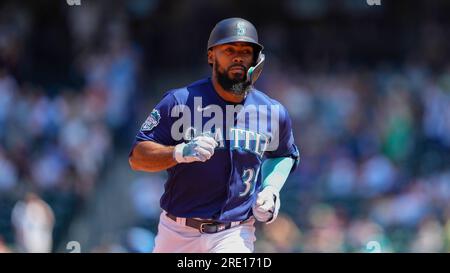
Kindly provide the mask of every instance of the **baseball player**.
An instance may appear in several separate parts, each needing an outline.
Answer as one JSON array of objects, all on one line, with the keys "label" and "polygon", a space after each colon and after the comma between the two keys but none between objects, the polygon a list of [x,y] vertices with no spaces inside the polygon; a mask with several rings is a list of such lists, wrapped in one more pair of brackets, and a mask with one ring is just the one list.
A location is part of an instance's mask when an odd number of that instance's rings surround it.
[{"label": "baseball player", "polygon": [[278,102],[253,87],[262,69],[265,58],[255,27],[249,21],[239,18],[229,18],[219,22],[210,33],[207,49],[207,60],[212,69],[212,75],[182,88],[170,90],[152,111],[138,132],[129,157],[130,166],[134,170],[153,172],[167,170],[168,176],[160,203],[162,210],[153,252],[253,252],[255,237],[255,219],[269,224],[276,219],[280,206],[280,191],[288,176],[297,167],[299,155],[292,132],[291,121],[285,108]]}]

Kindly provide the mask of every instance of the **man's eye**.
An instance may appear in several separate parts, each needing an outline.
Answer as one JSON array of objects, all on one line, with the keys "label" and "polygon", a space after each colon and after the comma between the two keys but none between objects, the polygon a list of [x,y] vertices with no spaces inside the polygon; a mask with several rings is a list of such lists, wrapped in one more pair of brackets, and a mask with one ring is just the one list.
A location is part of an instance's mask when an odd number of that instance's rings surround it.
[{"label": "man's eye", "polygon": [[231,53],[234,51],[230,48],[226,48],[225,51],[227,53]]}]

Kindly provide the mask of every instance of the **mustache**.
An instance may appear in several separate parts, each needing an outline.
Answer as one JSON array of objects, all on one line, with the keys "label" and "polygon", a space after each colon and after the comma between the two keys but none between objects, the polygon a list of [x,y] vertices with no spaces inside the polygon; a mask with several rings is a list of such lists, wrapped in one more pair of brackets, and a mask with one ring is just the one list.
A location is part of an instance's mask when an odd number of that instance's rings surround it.
[{"label": "mustache", "polygon": [[245,71],[247,71],[247,69],[244,65],[238,64],[234,64],[236,65],[231,65],[228,69],[228,71],[236,67],[241,68]]}]

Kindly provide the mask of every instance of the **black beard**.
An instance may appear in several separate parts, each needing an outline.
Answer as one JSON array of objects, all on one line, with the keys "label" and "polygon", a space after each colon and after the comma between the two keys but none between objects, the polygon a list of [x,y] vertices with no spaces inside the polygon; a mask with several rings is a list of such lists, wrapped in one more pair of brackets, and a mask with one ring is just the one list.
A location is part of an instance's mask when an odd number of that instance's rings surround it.
[{"label": "black beard", "polygon": [[246,95],[251,89],[251,84],[247,82],[246,81],[246,76],[244,76],[244,79],[240,80],[234,80],[229,78],[228,75],[229,70],[228,69],[223,73],[220,72],[218,68],[218,64],[217,66],[216,64],[215,69],[216,78],[219,84],[221,85],[224,90],[230,93],[238,95]]}]

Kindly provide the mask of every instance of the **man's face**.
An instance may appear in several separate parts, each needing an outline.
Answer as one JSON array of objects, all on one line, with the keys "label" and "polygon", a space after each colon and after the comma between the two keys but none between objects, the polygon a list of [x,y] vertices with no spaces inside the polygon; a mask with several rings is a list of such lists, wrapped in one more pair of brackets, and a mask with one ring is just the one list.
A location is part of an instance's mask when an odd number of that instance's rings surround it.
[{"label": "man's face", "polygon": [[254,50],[250,43],[237,42],[217,46],[208,52],[208,61],[213,64],[213,68],[215,72],[215,76],[217,79],[219,84],[226,90],[238,94],[244,94],[249,88],[250,83],[246,83],[246,74],[248,70],[253,63],[253,52]]}]

